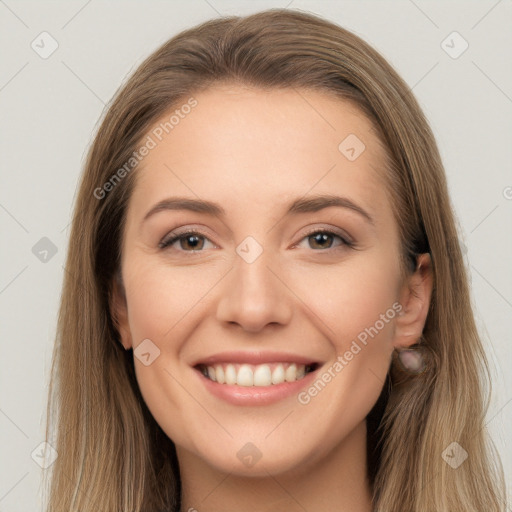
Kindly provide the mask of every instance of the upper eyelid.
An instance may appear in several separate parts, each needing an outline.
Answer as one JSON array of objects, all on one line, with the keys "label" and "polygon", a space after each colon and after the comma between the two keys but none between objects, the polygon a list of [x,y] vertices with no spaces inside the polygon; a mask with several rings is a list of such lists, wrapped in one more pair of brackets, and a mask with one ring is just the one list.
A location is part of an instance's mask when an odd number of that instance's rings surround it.
[{"label": "upper eyelid", "polygon": [[211,241],[210,235],[206,234],[204,229],[199,228],[193,227],[188,227],[184,229],[178,228],[166,234],[162,239],[162,241],[170,240],[170,239],[184,236],[188,234],[196,234],[207,238]]},{"label": "upper eyelid", "polygon": [[299,241],[302,241],[306,237],[318,232],[324,232],[333,234],[345,240],[349,243],[355,243],[353,237],[340,228],[331,228],[327,226],[322,227],[313,228],[307,231],[302,237]]}]

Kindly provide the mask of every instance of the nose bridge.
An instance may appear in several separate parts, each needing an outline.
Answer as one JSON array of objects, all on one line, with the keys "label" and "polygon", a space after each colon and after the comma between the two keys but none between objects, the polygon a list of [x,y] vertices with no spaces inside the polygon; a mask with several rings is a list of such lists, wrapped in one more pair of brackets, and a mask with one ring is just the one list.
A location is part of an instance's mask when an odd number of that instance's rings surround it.
[{"label": "nose bridge", "polygon": [[258,331],[268,324],[286,324],[291,317],[292,308],[290,298],[282,281],[276,275],[280,266],[277,260],[277,253],[273,253],[268,249],[264,249],[254,238],[248,237],[237,247],[233,263],[233,269],[230,273],[230,277],[226,282],[217,309],[217,318],[221,321],[229,323],[236,323],[246,330],[251,331]]}]

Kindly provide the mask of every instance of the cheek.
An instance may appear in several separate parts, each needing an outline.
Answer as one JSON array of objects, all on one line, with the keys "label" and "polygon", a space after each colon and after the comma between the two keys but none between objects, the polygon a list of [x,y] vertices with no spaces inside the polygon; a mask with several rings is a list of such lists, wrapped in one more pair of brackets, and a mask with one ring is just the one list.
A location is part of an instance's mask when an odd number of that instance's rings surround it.
[{"label": "cheek", "polygon": [[158,340],[164,340],[174,336],[171,331],[179,331],[183,321],[216,284],[222,274],[210,267],[199,265],[173,268],[169,265],[161,263],[148,264],[144,262],[127,268],[128,277],[126,287],[129,312],[130,326],[135,345],[146,338]]},{"label": "cheek", "polygon": [[[338,353],[347,350],[347,345],[361,333],[365,333],[377,323],[378,337],[384,344],[392,337],[394,321],[396,314],[396,305],[399,275],[398,268],[391,258],[387,260],[381,256],[375,257],[371,254],[365,255],[360,254],[345,263],[335,265],[304,269],[300,272],[301,280],[295,280],[297,296],[304,297],[308,307],[324,324],[324,332],[335,346]],[[382,315],[386,316],[383,324]]]},{"label": "cheek", "polygon": [[334,444],[339,439],[339,435],[345,435],[366,417],[376,402],[382,390],[388,372],[393,345],[394,327],[400,305],[396,300],[396,276],[382,265],[365,265],[360,268],[355,266],[327,272],[322,280],[326,285],[322,287],[317,286],[318,280],[309,277],[302,281],[304,287],[303,294],[308,289],[308,305],[329,329],[325,328],[323,332],[331,344],[334,357],[322,369],[315,382],[300,395],[299,402],[315,409],[319,421],[335,421],[339,429],[325,432],[325,439]]},{"label": "cheek", "polygon": [[[148,256],[128,260],[124,270],[129,317],[129,326],[133,340],[135,373],[141,394],[152,415],[163,430],[176,443],[188,446],[187,423],[183,411],[197,411],[197,403],[183,389],[183,384],[189,376],[184,371],[191,371],[180,363],[180,353],[190,334],[190,321],[199,306],[198,302],[216,280],[201,272],[205,279],[198,279],[199,267],[173,268],[166,264],[149,261]],[[151,362],[147,365],[138,356],[137,346],[144,342],[150,355]]]},{"label": "cheek", "polygon": [[327,364],[312,387],[302,397],[302,403],[315,403],[319,410],[328,409],[345,422],[347,428],[364,419],[377,400],[387,375],[393,346],[394,327],[400,306],[397,301],[399,270],[392,257],[384,259],[381,252],[377,257],[369,254],[338,266],[325,267],[315,273],[310,270],[303,272],[298,295],[307,297],[307,306],[322,320],[316,324],[325,326],[322,331],[331,344],[334,353],[332,361]]}]

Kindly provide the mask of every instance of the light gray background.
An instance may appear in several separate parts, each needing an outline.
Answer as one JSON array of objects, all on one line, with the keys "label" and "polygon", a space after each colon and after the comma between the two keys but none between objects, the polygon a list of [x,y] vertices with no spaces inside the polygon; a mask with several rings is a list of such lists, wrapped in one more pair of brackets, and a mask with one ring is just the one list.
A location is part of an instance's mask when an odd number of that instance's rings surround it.
[{"label": "light gray background", "polygon": [[[509,487],[512,480],[512,349],[510,331],[512,307],[512,148],[512,0],[468,2],[388,1],[235,1],[213,0],[122,2],[93,0],[41,2],[0,1],[2,62],[0,67],[1,157],[0,221],[1,225],[0,298],[1,317],[0,429],[1,433],[0,512],[39,510],[40,468],[30,456],[42,441],[49,370],[73,200],[85,154],[105,105],[124,80],[149,53],[180,30],[220,15],[252,13],[270,7],[289,7],[317,13],[357,33],[380,51],[412,87],[435,131],[445,165],[452,199],[461,228],[462,241],[472,279],[473,298],[479,324],[494,370],[494,394],[488,417],[488,428],[503,458]],[[467,50],[455,60],[446,53],[440,43],[455,30],[470,44]],[[49,32],[59,45],[53,54],[44,60],[30,46],[43,30]],[[42,237],[50,238],[58,252],[43,263],[31,250]],[[459,49],[460,40],[450,44]]]}]

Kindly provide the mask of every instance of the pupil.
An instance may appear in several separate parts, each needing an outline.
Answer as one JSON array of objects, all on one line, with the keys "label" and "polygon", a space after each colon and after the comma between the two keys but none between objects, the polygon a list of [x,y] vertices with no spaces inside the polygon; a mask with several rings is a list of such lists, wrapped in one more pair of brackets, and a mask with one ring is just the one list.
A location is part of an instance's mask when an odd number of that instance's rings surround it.
[{"label": "pupil", "polygon": [[315,243],[321,244],[326,242],[326,240],[330,235],[323,233],[318,233],[318,234],[313,236]]},{"label": "pupil", "polygon": [[[196,235],[190,235],[190,236],[186,238],[187,244],[193,248],[194,249],[196,248],[199,240],[199,237]],[[192,240],[192,243],[189,242]]]}]

